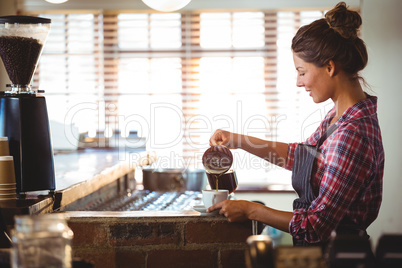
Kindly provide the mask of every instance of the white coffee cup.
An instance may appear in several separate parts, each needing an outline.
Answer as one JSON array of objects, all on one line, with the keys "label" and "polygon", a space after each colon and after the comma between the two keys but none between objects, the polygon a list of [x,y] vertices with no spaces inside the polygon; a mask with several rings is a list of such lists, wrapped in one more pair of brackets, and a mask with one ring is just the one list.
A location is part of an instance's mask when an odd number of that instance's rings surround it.
[{"label": "white coffee cup", "polygon": [[219,190],[217,191],[214,189],[210,190],[202,190],[202,197],[205,208],[208,208],[215,204],[223,201],[228,199],[229,191],[227,190]]}]

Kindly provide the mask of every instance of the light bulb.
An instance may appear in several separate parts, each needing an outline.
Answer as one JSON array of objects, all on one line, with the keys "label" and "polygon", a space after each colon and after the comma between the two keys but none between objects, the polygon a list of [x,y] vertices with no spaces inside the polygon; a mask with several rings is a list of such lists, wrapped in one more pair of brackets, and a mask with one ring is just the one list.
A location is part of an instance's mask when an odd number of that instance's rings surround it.
[{"label": "light bulb", "polygon": [[67,0],[44,0],[46,1],[53,4],[59,4],[69,1]]},{"label": "light bulb", "polygon": [[186,6],[191,0],[142,0],[146,5],[153,9],[164,12],[169,12],[178,10]]}]

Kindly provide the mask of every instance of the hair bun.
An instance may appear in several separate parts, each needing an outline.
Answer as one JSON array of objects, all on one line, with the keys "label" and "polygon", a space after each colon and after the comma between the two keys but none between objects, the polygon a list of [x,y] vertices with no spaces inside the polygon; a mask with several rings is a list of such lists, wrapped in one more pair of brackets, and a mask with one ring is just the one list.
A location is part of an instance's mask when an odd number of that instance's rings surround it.
[{"label": "hair bun", "polygon": [[339,2],[334,8],[330,10],[325,14],[325,18],[329,26],[341,35],[344,39],[353,39],[357,38],[357,32],[362,23],[362,19],[358,12],[349,10],[348,9],[345,2]]}]

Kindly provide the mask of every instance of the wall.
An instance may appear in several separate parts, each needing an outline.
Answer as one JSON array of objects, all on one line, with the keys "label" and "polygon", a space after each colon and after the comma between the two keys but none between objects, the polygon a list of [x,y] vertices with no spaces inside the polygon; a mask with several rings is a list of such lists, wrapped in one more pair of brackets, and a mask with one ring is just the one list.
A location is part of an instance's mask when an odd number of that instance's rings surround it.
[{"label": "wall", "polygon": [[368,46],[369,54],[369,63],[363,74],[368,83],[372,86],[373,94],[378,96],[379,100],[378,105],[378,115],[382,132],[385,155],[384,191],[383,202],[378,219],[370,226],[368,231],[375,242],[382,233],[402,233],[402,215],[399,208],[402,204],[402,196],[401,192],[402,186],[401,173],[402,175],[401,150],[402,125],[399,118],[402,113],[401,72],[402,52],[401,54],[402,44],[402,16],[399,14],[402,9],[402,1],[398,0],[362,0],[362,7],[363,25],[362,32],[362,36]]}]

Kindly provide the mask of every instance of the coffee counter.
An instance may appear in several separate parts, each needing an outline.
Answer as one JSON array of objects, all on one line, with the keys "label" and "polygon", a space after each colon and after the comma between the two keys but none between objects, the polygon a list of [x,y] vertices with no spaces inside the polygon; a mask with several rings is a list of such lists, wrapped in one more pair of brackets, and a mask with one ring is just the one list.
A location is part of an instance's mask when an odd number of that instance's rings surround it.
[{"label": "coffee counter", "polygon": [[[8,234],[13,225],[13,216],[19,214],[35,214],[55,212],[64,213],[68,218],[68,224],[74,233],[73,246],[73,256],[93,263],[95,267],[121,267],[128,264],[132,267],[159,267],[167,263],[176,267],[182,266],[195,260],[205,267],[244,267],[245,262],[244,251],[247,247],[245,240],[252,233],[251,222],[237,223],[229,223],[225,217],[215,213],[202,213],[195,211],[125,211],[121,212],[113,211],[106,212],[98,211],[75,211],[74,206],[93,198],[102,198],[117,191],[125,191],[129,189],[136,189],[134,173],[136,167],[152,164],[156,157],[155,154],[143,151],[124,153],[113,150],[103,150],[96,149],[65,153],[59,153],[55,155],[56,189],[53,199],[45,192],[27,194],[26,199],[0,201],[0,209]],[[62,209],[71,206],[74,211],[65,211]]]},{"label": "coffee counter", "polygon": [[74,211],[65,213],[70,218],[68,224],[74,233],[73,246],[73,255],[88,262],[94,263],[94,267],[236,267],[245,267],[245,251],[247,247],[246,240],[252,233],[251,222],[235,223],[229,223],[225,217],[218,214],[205,215],[195,211],[141,211],[119,212],[84,212]]},{"label": "coffee counter", "polygon": [[[55,201],[54,210],[63,207],[77,200],[87,196],[105,186],[114,182],[119,179],[124,180],[131,183],[135,183],[134,174],[136,167],[148,165],[152,164],[156,159],[156,154],[144,151],[135,151],[127,152],[116,150],[87,149],[75,152],[56,154],[55,157],[56,188],[55,195]],[[135,185],[126,185],[126,187],[135,187]]]},{"label": "coffee counter", "polygon": [[28,214],[35,214],[46,213],[77,200],[111,183],[117,179],[133,173],[136,167],[151,164],[156,160],[156,154],[143,151],[121,152],[115,150],[106,150],[89,149],[70,152],[56,153],[54,157],[56,190],[54,198],[50,197],[47,191],[28,192],[25,198],[20,198],[16,200],[0,200],[0,209],[3,211],[8,209],[17,211],[17,213]]},{"label": "coffee counter", "polygon": [[[32,214],[50,213],[57,209],[61,206],[73,202],[114,181],[118,178],[130,173],[137,165],[146,165],[152,163],[155,158],[154,154],[143,151],[120,152],[115,150],[107,150],[89,149],[70,152],[56,153],[54,158],[56,182],[55,196],[51,197],[47,191],[29,192],[25,198],[19,198],[15,200],[0,200],[0,214],[1,218],[0,227],[8,231],[13,227],[15,215],[27,214],[34,215]],[[1,237],[0,242],[0,247],[8,246],[10,244]]]},{"label": "coffee counter", "polygon": [[[134,172],[136,167],[150,165],[156,160],[156,154],[140,150],[133,150],[129,152],[116,149],[87,149],[81,150],[55,153],[54,161],[55,165],[56,187],[54,200],[49,197],[46,191],[40,192],[28,193],[26,199],[14,200],[0,201],[0,207],[18,207],[31,214],[46,213],[54,209],[56,210],[70,204],[95,192],[105,186],[114,182],[121,183],[123,188],[142,189],[141,180],[139,186],[134,177]],[[293,192],[293,190],[283,187],[278,189],[278,185],[251,186],[245,185],[238,185],[237,194],[250,192],[257,193],[264,193]]]},{"label": "coffee counter", "polygon": [[73,183],[74,173],[81,176],[71,186],[56,191],[55,206],[69,218],[68,223],[74,233],[73,246],[73,255],[86,261],[93,263],[95,267],[124,267],[128,265],[132,267],[165,267],[167,263],[172,267],[181,267],[197,260],[197,267],[245,267],[244,251],[247,247],[246,240],[252,233],[251,222],[237,223],[229,223],[226,218],[216,213],[202,213],[190,210],[172,211],[79,211],[80,208],[97,201],[112,198],[116,195],[127,194],[130,189],[134,189],[134,193],[138,187],[135,183],[134,174],[135,167],[151,164],[155,159],[155,155],[145,152],[134,153],[129,157],[123,156],[116,152],[106,152],[98,151],[93,155],[89,154],[81,155],[77,161],[79,170],[85,170],[87,165],[96,162],[98,168],[88,168],[85,173],[89,178],[70,170],[66,167],[57,166],[60,160],[69,155],[60,155],[56,156],[57,167],[60,175],[61,168],[67,172],[63,174],[63,180],[69,184]]}]

